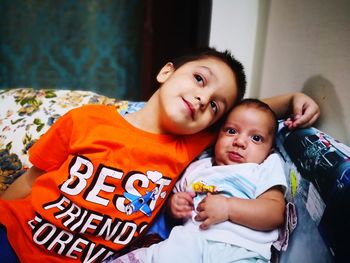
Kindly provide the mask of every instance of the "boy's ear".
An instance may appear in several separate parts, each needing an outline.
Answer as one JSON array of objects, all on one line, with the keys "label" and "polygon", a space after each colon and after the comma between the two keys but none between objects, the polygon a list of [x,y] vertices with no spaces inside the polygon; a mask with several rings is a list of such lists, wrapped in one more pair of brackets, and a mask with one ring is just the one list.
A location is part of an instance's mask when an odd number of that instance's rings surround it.
[{"label": "boy's ear", "polygon": [[172,62],[168,62],[159,72],[156,79],[159,83],[163,83],[167,80],[169,76],[171,76],[175,69]]}]

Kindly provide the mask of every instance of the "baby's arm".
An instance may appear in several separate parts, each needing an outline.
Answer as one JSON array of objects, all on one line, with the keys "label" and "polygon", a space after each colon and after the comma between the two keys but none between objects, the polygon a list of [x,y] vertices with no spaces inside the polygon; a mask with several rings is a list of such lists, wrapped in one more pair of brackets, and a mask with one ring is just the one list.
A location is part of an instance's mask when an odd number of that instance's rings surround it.
[{"label": "baby's arm", "polygon": [[273,97],[262,100],[266,103],[273,109],[276,114],[278,118],[288,117],[291,113],[293,117],[288,119],[284,124],[290,129],[300,128],[310,126],[316,121],[320,114],[320,110],[319,107],[313,99],[303,93],[295,92],[297,93],[290,93],[283,95]]},{"label": "baby's arm", "polygon": [[31,193],[32,185],[36,178],[42,174],[44,173],[44,171],[34,166],[31,167],[31,168],[12,183],[6,191],[1,194],[0,199],[18,199],[23,198],[30,194]]},{"label": "baby's arm", "polygon": [[219,194],[209,195],[198,205],[197,209],[198,213],[195,219],[203,222],[200,226],[200,228],[205,229],[209,228],[213,224],[219,223],[227,220],[257,230],[262,230],[262,231],[275,229],[284,223],[284,215],[285,203],[284,196],[279,186],[276,186],[271,188],[262,194],[256,199],[244,199],[232,197],[228,198]]}]

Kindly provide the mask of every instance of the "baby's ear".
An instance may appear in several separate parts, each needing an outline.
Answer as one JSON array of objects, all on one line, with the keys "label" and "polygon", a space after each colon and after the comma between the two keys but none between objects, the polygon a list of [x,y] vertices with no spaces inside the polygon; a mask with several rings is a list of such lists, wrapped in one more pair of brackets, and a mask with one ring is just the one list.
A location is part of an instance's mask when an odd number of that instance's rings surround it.
[{"label": "baby's ear", "polygon": [[163,66],[163,67],[159,72],[157,76],[157,81],[160,83],[164,83],[172,74],[175,70],[173,63],[169,62],[167,64]]}]

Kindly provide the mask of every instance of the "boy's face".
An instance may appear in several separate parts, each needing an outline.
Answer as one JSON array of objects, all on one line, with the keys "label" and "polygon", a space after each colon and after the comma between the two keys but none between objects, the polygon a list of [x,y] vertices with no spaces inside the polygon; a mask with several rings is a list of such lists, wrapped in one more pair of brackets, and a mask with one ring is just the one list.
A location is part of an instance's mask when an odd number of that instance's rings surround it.
[{"label": "boy's face", "polygon": [[222,127],[215,146],[215,159],[217,165],[222,165],[244,163],[262,163],[270,153],[272,149],[274,134],[273,128],[274,126],[274,121],[268,113],[260,109],[254,107],[250,107],[246,105],[242,105],[233,109],[228,116],[225,123]]},{"label": "boy's face", "polygon": [[161,83],[158,99],[160,122],[162,126],[162,131],[174,134],[193,134],[206,128],[219,119],[233,104],[237,95],[237,88],[234,74],[230,68],[223,62],[215,58],[206,58],[200,60],[189,62],[174,70],[173,65],[170,63],[163,67],[156,79]]}]

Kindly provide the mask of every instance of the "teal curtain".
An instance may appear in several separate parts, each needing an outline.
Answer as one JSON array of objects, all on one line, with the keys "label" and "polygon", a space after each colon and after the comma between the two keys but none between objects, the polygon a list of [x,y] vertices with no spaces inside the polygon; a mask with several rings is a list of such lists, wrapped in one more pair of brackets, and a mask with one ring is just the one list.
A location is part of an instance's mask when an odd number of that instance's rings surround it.
[{"label": "teal curtain", "polygon": [[0,0],[0,88],[30,87],[37,88],[79,89],[95,91],[105,95],[123,99],[139,100],[142,58],[143,0],[137,0],[33,0]]}]

